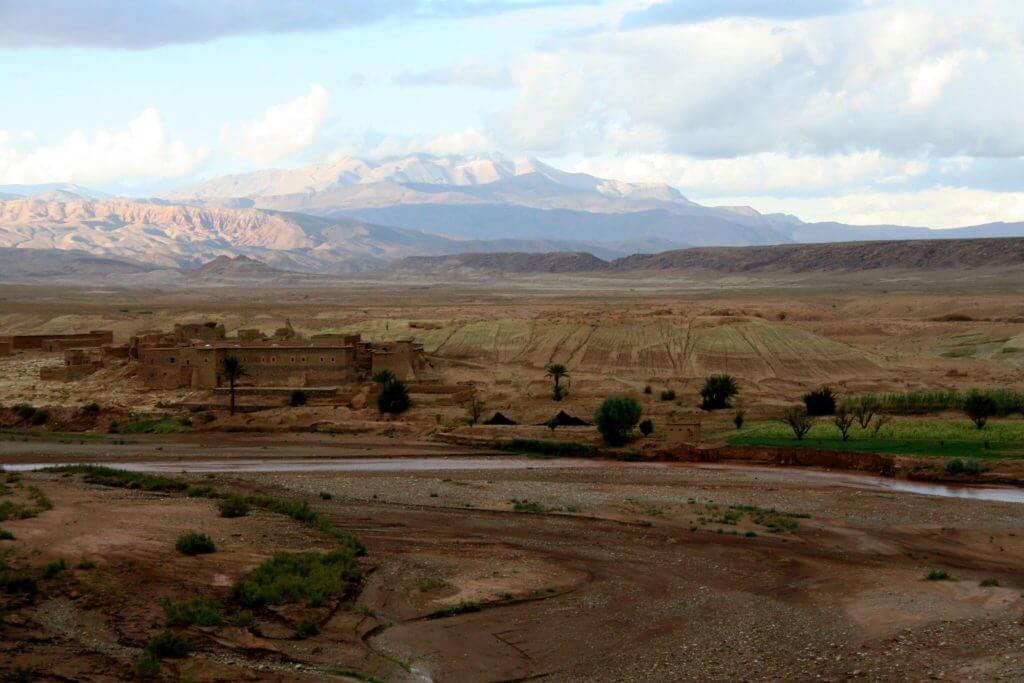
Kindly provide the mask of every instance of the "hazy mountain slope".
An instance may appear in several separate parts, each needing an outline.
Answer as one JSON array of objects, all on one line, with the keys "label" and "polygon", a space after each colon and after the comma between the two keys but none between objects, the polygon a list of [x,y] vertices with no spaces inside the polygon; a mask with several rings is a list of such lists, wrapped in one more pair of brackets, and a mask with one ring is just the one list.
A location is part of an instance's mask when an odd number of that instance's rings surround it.
[{"label": "hazy mountain slope", "polygon": [[[247,208],[219,208],[171,204],[164,200],[131,201],[127,199],[55,201],[27,198],[0,202],[0,247],[44,249],[74,249],[98,254],[118,256],[166,267],[192,267],[220,256],[249,255],[280,269],[330,273],[358,272],[407,255],[491,251],[549,251],[590,249],[593,245],[545,239],[500,240],[486,241],[458,240],[398,227],[376,225],[345,217],[324,217]],[[607,249],[598,251],[604,256],[620,256],[629,252]]]},{"label": "hazy mountain slope", "polygon": [[666,247],[775,244],[888,239],[1024,236],[1024,223],[972,226],[957,233],[902,226],[851,226],[833,222],[807,223],[786,214],[761,214],[749,207],[704,207],[687,200],[678,190],[663,184],[635,184],[564,172],[533,159],[514,160],[496,154],[476,157],[438,157],[419,155],[375,161],[354,158],[298,169],[262,171],[213,179],[172,193],[172,199],[204,206],[245,206],[331,217],[347,216],[370,222],[465,238],[481,239],[541,237],[570,242]]},{"label": "hazy mountain slope", "polygon": [[155,271],[157,267],[120,258],[100,256],[76,250],[32,249],[0,248],[0,278],[4,281],[14,281],[26,279],[75,277],[82,278],[120,276]]}]

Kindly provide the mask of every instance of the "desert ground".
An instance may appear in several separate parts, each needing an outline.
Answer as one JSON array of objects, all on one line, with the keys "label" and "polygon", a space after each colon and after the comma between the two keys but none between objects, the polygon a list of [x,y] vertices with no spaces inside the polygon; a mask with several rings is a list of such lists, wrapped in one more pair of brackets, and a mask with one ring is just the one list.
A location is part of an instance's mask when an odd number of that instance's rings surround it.
[{"label": "desert ground", "polygon": [[[215,420],[161,433],[108,433],[109,421],[178,420],[206,397],[185,391],[146,392],[127,363],[70,383],[41,382],[37,371],[56,356],[32,351],[0,359],[0,399],[7,425],[0,436],[0,526],[14,538],[1,541],[0,670],[19,680],[122,680],[137,674],[167,680],[607,681],[742,680],[1024,680],[1024,499],[1020,494],[1020,413],[995,418],[985,434],[1002,434],[977,478],[946,477],[939,455],[897,459],[897,477],[749,461],[692,462],[657,442],[657,425],[679,420],[703,422],[702,450],[726,453],[733,413],[703,413],[696,392],[707,374],[732,373],[741,385],[736,405],[758,429],[809,390],[826,383],[840,393],[1024,388],[1024,303],[1013,277],[927,278],[894,273],[881,277],[686,280],[540,276],[447,285],[417,281],[277,289],[227,286],[190,289],[0,286],[0,334],[113,329],[116,340],[183,321],[220,320],[229,328],[279,326],[286,317],[300,333],[358,331],[372,340],[412,336],[424,344],[435,381],[474,388],[487,416],[498,410],[521,424],[511,428],[468,426],[465,403],[424,393],[401,416],[382,416],[371,404],[272,406],[232,416],[215,406]],[[589,420],[603,397],[634,395],[656,426],[653,440],[584,458],[541,458],[495,450],[494,434],[598,444],[593,427],[543,428],[558,409]],[[238,586],[264,575],[277,552],[319,559],[344,549],[345,579],[322,595],[252,602]],[[188,641],[188,652],[157,656],[158,670],[138,667],[164,631]],[[544,367],[553,361],[568,366],[568,396],[554,403]],[[216,551],[187,556],[175,544],[187,531],[209,535]],[[50,415],[45,426],[12,423],[16,403],[31,403]],[[893,424],[964,421],[951,411],[922,418],[895,415]],[[247,515],[221,516],[221,502],[249,500]],[[203,618],[183,618],[182,603],[205,606]],[[116,468],[39,470],[73,462]]]}]

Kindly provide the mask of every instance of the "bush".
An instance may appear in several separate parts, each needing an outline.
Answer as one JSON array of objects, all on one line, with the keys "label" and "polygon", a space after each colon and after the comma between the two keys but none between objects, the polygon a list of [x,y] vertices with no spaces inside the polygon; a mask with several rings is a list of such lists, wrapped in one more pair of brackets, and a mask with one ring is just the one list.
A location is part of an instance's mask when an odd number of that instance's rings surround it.
[{"label": "bush", "polygon": [[397,380],[394,380],[384,385],[377,399],[377,405],[381,413],[398,414],[403,413],[409,408],[411,403],[405,383]]},{"label": "bush", "polygon": [[192,556],[196,555],[213,553],[216,549],[213,541],[208,535],[194,532],[189,532],[180,536],[176,543],[176,549],[183,554]]},{"label": "bush", "polygon": [[323,500],[331,500],[333,497],[331,493],[323,491],[319,492],[319,497]]},{"label": "bush", "polygon": [[165,617],[168,626],[185,627],[194,625],[207,626],[217,626],[223,621],[219,607],[213,601],[201,596],[197,596],[190,599],[176,603],[165,597],[160,601]]},{"label": "bush", "polygon": [[643,393],[646,395],[651,395],[652,393],[652,388],[649,384],[644,386]]},{"label": "bush", "polygon": [[997,407],[996,402],[991,396],[975,391],[971,391],[964,400],[963,407],[964,412],[974,423],[979,430],[983,429],[989,418],[997,413]]},{"label": "bush", "polygon": [[700,407],[704,410],[708,411],[730,407],[730,400],[739,393],[738,384],[732,376],[724,374],[708,376],[699,394],[701,398]]},{"label": "bush", "polygon": [[642,414],[641,407],[634,398],[618,396],[605,399],[598,409],[595,414],[595,423],[605,442],[610,445],[623,445],[628,441]]},{"label": "bush", "polygon": [[254,607],[268,604],[277,605],[303,601],[311,607],[323,606],[329,598],[341,598],[360,580],[355,553],[342,548],[325,554],[313,553],[278,553],[236,582],[233,587],[233,596],[246,607]]},{"label": "bush", "polygon": [[733,418],[733,424],[737,430],[741,430],[743,426],[745,419],[745,411],[741,410],[737,410]]},{"label": "bush", "polygon": [[120,429],[119,423],[115,420],[112,420],[108,425],[107,432],[111,434],[115,434],[119,433]]},{"label": "bush", "polygon": [[151,639],[147,645],[144,651],[153,657],[158,659],[165,658],[184,658],[188,653],[190,649],[190,643],[185,637],[170,631],[163,631]]},{"label": "bush", "polygon": [[48,421],[50,416],[48,412],[40,409],[41,410],[36,410],[30,419],[30,423],[35,426],[40,426],[44,424]]},{"label": "bush", "polygon": [[68,565],[64,559],[60,559],[49,563],[43,568],[42,577],[45,580],[51,580],[66,570]]},{"label": "bush", "polygon": [[38,586],[36,580],[30,577],[24,576],[8,576],[0,575],[0,587],[4,592],[14,595],[35,595],[38,591]]},{"label": "bush", "polygon": [[233,518],[244,517],[249,513],[250,507],[242,496],[230,495],[217,501],[217,506],[221,517],[228,518]]},{"label": "bush", "polygon": [[785,422],[789,425],[797,439],[801,440],[811,428],[814,423],[813,418],[809,416],[808,412],[804,407],[794,406],[787,411],[784,417]]},{"label": "bush", "polygon": [[644,437],[648,437],[654,430],[654,426],[652,420],[646,419],[639,423],[639,429]]},{"label": "bush", "polygon": [[291,393],[289,404],[293,407],[299,407],[307,404],[308,400],[308,395],[304,390],[295,389]]},{"label": "bush", "polygon": [[297,638],[302,639],[308,638],[316,635],[319,633],[319,629],[316,623],[308,619],[303,619],[296,624],[295,634]]},{"label": "bush", "polygon": [[931,570],[926,576],[927,580],[934,581],[949,580],[951,576],[948,571],[944,570]]},{"label": "bush", "polygon": [[0,528],[0,540],[14,540],[15,538],[12,532],[5,529]]},{"label": "bush", "polygon": [[205,412],[200,415],[200,420],[204,423],[208,424],[216,420],[216,416],[211,412]]},{"label": "bush", "polygon": [[968,458],[964,464],[963,469],[964,473],[972,475],[978,475],[985,471],[984,468],[978,459],[974,458]]},{"label": "bush", "polygon": [[946,462],[946,472],[952,475],[961,474],[964,470],[964,464],[962,459],[958,458],[953,458]]},{"label": "bush", "polygon": [[666,389],[661,391],[660,397],[662,401],[672,401],[676,399],[676,394],[674,390],[670,389]]},{"label": "bush", "polygon": [[831,388],[827,386],[823,386],[804,395],[803,400],[808,415],[812,416],[824,416],[833,415],[836,410],[836,398],[835,394]]},{"label": "bush", "polygon": [[23,404],[17,404],[12,407],[17,416],[23,421],[31,419],[36,414],[36,408],[28,404],[21,403]]},{"label": "bush", "polygon": [[91,402],[82,407],[83,412],[92,414],[99,413],[101,409],[100,405],[96,402]]},{"label": "bush", "polygon": [[134,675],[138,678],[146,679],[155,677],[160,673],[161,666],[158,658],[148,652],[143,652],[136,661],[134,668]]}]

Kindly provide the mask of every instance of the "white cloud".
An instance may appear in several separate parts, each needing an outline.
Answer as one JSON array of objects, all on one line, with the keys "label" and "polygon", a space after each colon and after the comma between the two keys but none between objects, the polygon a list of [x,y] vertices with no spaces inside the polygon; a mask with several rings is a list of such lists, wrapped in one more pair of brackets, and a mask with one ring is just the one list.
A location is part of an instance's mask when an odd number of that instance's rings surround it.
[{"label": "white cloud", "polygon": [[[1024,110],[1024,5],[1006,0],[973,3],[910,0],[885,4],[853,14],[786,21],[734,18],[623,31],[605,30],[555,41],[509,67],[517,90],[515,98],[490,120],[498,139],[510,148],[563,154],[651,152],[650,141],[663,140],[660,151],[708,157],[731,157],[765,152],[829,155],[877,148],[890,157],[926,152],[935,156],[972,155],[1015,156],[1024,154],[1024,129],[1010,113]],[[641,148],[627,148],[607,132],[612,124],[619,129],[648,130]]]},{"label": "white cloud", "polygon": [[727,197],[718,199],[709,197],[705,201],[711,204],[748,204],[763,212],[781,212],[794,214],[807,221],[836,221],[860,225],[901,225],[946,228],[1010,220],[1020,220],[1024,215],[1024,192],[999,192],[963,187],[937,187],[914,191],[844,193],[822,198],[763,196]]},{"label": "white cloud", "polygon": [[926,160],[885,157],[878,149],[861,152],[823,156],[794,156],[772,152],[720,159],[706,159],[662,153],[626,155],[619,157],[588,158],[571,165],[574,170],[632,182],[666,182],[696,197],[712,193],[716,195],[766,193],[817,193],[876,183],[900,183],[926,173],[930,167]]},{"label": "white cloud", "polygon": [[[494,141],[476,128],[472,127],[450,133],[442,134],[431,138],[387,136],[365,154],[371,158],[381,158],[395,156],[401,156],[418,153],[426,153],[440,156],[455,155],[471,155],[489,152],[495,149]],[[332,155],[335,159],[345,156],[359,155],[359,149],[356,145],[347,144],[342,146]]]},{"label": "white cloud", "polygon": [[[126,128],[114,131],[98,130],[90,134],[80,130],[73,131],[58,142],[25,148],[23,144],[15,144],[10,133],[0,130],[0,182],[14,184],[20,183],[73,182],[83,184],[97,184],[128,178],[175,178],[190,171],[206,156],[203,148],[189,150],[183,142],[169,140],[161,117],[156,108],[147,108],[137,117],[129,121]],[[22,136],[24,140],[32,142],[35,138]]]},{"label": "white cloud", "polygon": [[266,164],[308,147],[314,142],[330,105],[330,94],[324,86],[315,83],[310,85],[308,93],[293,100],[268,107],[260,118],[241,124],[237,130],[227,125],[222,131],[223,144],[230,152],[247,158],[258,164]]}]

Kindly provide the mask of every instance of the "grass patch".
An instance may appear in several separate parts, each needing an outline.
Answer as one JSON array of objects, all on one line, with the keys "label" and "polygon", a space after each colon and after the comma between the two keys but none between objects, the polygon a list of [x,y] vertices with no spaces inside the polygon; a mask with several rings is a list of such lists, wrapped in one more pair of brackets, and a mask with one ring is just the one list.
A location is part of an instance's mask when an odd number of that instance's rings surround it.
[{"label": "grass patch", "polygon": [[516,512],[533,513],[540,513],[545,511],[541,504],[535,501],[529,501],[525,499],[521,500],[517,499],[513,499],[511,502],[513,506],[513,510]]},{"label": "grass patch", "polygon": [[189,431],[191,431],[191,420],[186,425],[183,420],[175,418],[166,417],[164,418],[155,418],[138,420],[124,425],[119,425],[119,431],[123,434],[168,434]]},{"label": "grass patch", "polygon": [[13,533],[5,529],[0,528],[0,540],[14,540],[15,537]]},{"label": "grass patch", "polygon": [[969,458],[1024,458],[1024,421],[991,422],[982,430],[978,430],[966,417],[962,419],[912,419],[894,420],[885,424],[875,433],[873,424],[863,429],[856,425],[849,431],[849,440],[843,441],[837,429],[827,420],[819,420],[802,440],[795,439],[791,429],[783,421],[768,421],[749,426],[740,434],[729,437],[726,442],[733,445],[746,445],[807,448],[812,449],[890,454]]},{"label": "grass patch", "polygon": [[937,581],[950,580],[951,576],[949,572],[945,570],[931,570],[926,576],[927,581]]},{"label": "grass patch", "polygon": [[278,553],[236,582],[231,593],[241,604],[251,607],[303,602],[312,607],[324,606],[329,599],[343,598],[359,582],[360,576],[355,553],[348,549],[342,548],[328,553]]},{"label": "grass patch", "polygon": [[197,596],[184,601],[174,602],[167,598],[162,598],[160,602],[168,626],[185,627],[194,625],[205,626],[215,626],[221,624],[223,619],[219,606],[214,602],[202,596]]},{"label": "grass patch", "polygon": [[435,577],[429,577],[418,581],[417,582],[417,587],[420,592],[428,592],[431,590],[442,588],[447,586],[447,583],[442,579]]},{"label": "grass patch", "polygon": [[445,618],[462,614],[480,612],[483,607],[477,602],[461,602],[459,604],[438,609],[428,614],[426,618],[431,620]]},{"label": "grass patch", "polygon": [[81,474],[85,482],[98,485],[142,490],[146,491],[169,492],[186,491],[189,487],[186,482],[170,477],[116,469],[103,466],[78,464],[44,468],[44,472],[63,474]]},{"label": "grass patch", "polygon": [[[0,501],[0,521],[24,519],[36,517],[41,513],[50,510],[53,506],[52,502],[38,487],[30,486],[22,488],[32,504],[29,504],[8,500]],[[0,495],[10,495],[14,490],[3,484]],[[19,477],[12,482],[20,488]],[[7,481],[11,482],[9,474]]]},{"label": "grass patch", "polygon": [[213,541],[208,535],[194,532],[189,532],[180,536],[176,543],[176,549],[183,554],[191,556],[213,553],[216,549]]},{"label": "grass patch", "polygon": [[95,569],[97,565],[94,561],[87,559],[82,559],[79,563],[75,565],[75,568],[81,570],[90,570]]},{"label": "grass patch", "polygon": [[532,439],[512,439],[507,441],[499,442],[498,449],[516,453],[528,453],[549,456],[555,456],[590,457],[596,455],[598,449],[593,445],[572,441],[552,441]]},{"label": "grass patch", "polygon": [[221,517],[228,518],[236,518],[248,515],[250,507],[243,497],[238,495],[229,495],[217,501],[217,506]]}]

